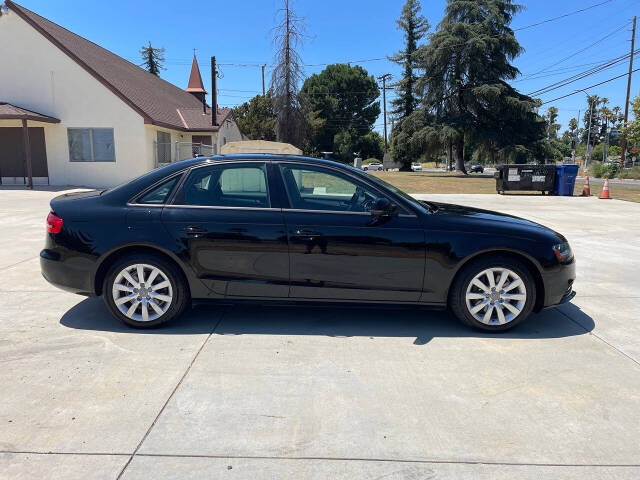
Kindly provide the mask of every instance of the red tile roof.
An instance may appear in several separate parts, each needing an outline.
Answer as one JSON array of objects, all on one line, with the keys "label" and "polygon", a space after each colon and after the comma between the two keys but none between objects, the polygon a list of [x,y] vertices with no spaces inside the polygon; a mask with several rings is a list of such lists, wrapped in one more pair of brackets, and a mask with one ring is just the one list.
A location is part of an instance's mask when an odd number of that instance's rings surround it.
[{"label": "red tile roof", "polygon": [[59,119],[35,112],[4,102],[0,102],[0,119],[30,120],[51,123],[60,123]]},{"label": "red tile roof", "polygon": [[[156,76],[96,44],[85,39],[21,6],[10,0],[6,0],[6,5],[39,32],[75,61],[143,117],[147,123],[184,131],[217,131],[219,126],[212,126],[211,117],[211,109],[207,107],[207,115],[202,115],[202,104],[195,96]],[[217,109],[217,122],[220,126],[230,113],[231,109]],[[197,110],[201,112],[199,116],[193,114]]]}]

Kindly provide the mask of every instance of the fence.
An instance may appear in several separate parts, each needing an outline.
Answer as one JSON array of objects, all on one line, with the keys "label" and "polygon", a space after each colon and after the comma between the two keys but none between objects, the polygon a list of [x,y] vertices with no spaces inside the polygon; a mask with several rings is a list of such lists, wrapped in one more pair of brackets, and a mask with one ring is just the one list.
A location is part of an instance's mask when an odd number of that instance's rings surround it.
[{"label": "fence", "polygon": [[166,143],[154,141],[154,162],[156,168],[166,165],[170,163],[200,156],[211,156],[217,154],[217,145],[208,145],[200,143],[182,142],[168,142]]}]

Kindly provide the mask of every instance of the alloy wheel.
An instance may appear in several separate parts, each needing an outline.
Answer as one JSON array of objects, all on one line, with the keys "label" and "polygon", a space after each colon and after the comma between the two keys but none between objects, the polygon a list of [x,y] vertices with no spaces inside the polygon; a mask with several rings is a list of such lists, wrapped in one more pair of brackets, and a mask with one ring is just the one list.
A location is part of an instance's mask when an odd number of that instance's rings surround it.
[{"label": "alloy wheel", "polygon": [[134,264],[125,267],[117,274],[113,283],[112,292],[114,303],[121,313],[130,319],[141,322],[146,322],[155,320],[164,314],[169,308],[173,300],[173,290],[168,277],[162,270],[155,266],[146,264]]},{"label": "alloy wheel", "polygon": [[466,305],[469,312],[476,320],[486,325],[503,325],[511,322],[521,313],[525,306],[527,295],[525,284],[518,274],[507,268],[496,267],[483,270],[469,282],[465,296]]}]

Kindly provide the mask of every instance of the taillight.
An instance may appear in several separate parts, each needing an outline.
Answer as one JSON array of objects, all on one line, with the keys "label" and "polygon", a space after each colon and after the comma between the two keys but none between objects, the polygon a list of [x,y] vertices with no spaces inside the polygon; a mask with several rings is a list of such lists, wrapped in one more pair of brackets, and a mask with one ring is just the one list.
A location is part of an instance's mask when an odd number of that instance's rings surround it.
[{"label": "taillight", "polygon": [[60,232],[62,228],[63,224],[63,220],[51,212],[47,216],[46,222],[47,232],[49,233],[56,234]]}]

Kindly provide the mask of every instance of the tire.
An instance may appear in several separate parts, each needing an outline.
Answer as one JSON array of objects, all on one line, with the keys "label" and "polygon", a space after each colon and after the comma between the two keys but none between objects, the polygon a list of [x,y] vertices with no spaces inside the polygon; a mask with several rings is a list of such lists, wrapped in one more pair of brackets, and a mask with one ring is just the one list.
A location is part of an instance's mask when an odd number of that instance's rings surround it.
[{"label": "tire", "polygon": [[363,171],[367,171],[368,169],[368,167],[363,167]]},{"label": "tire", "polygon": [[[451,286],[449,298],[449,306],[458,319],[464,324],[479,330],[491,332],[499,332],[511,329],[529,317],[534,307],[536,298],[536,290],[534,278],[528,268],[520,261],[513,258],[496,255],[475,261],[464,267]],[[502,275],[505,271],[507,275],[503,281],[501,290],[496,288],[501,285]],[[491,285],[490,274],[494,276],[494,285]],[[488,289],[480,288],[480,285]],[[490,307],[492,311],[488,314]]]},{"label": "tire", "polygon": [[[170,321],[180,316],[188,305],[190,297],[186,280],[180,270],[172,263],[159,256],[148,254],[133,254],[120,259],[112,265],[105,277],[103,288],[103,298],[112,315],[133,328],[152,328]],[[146,282],[138,282],[139,267],[142,267],[142,276],[144,280],[150,279],[154,288],[150,289]],[[124,300],[119,306],[116,300]],[[142,299],[135,295],[143,293]],[[142,292],[138,288],[144,284]]]}]

